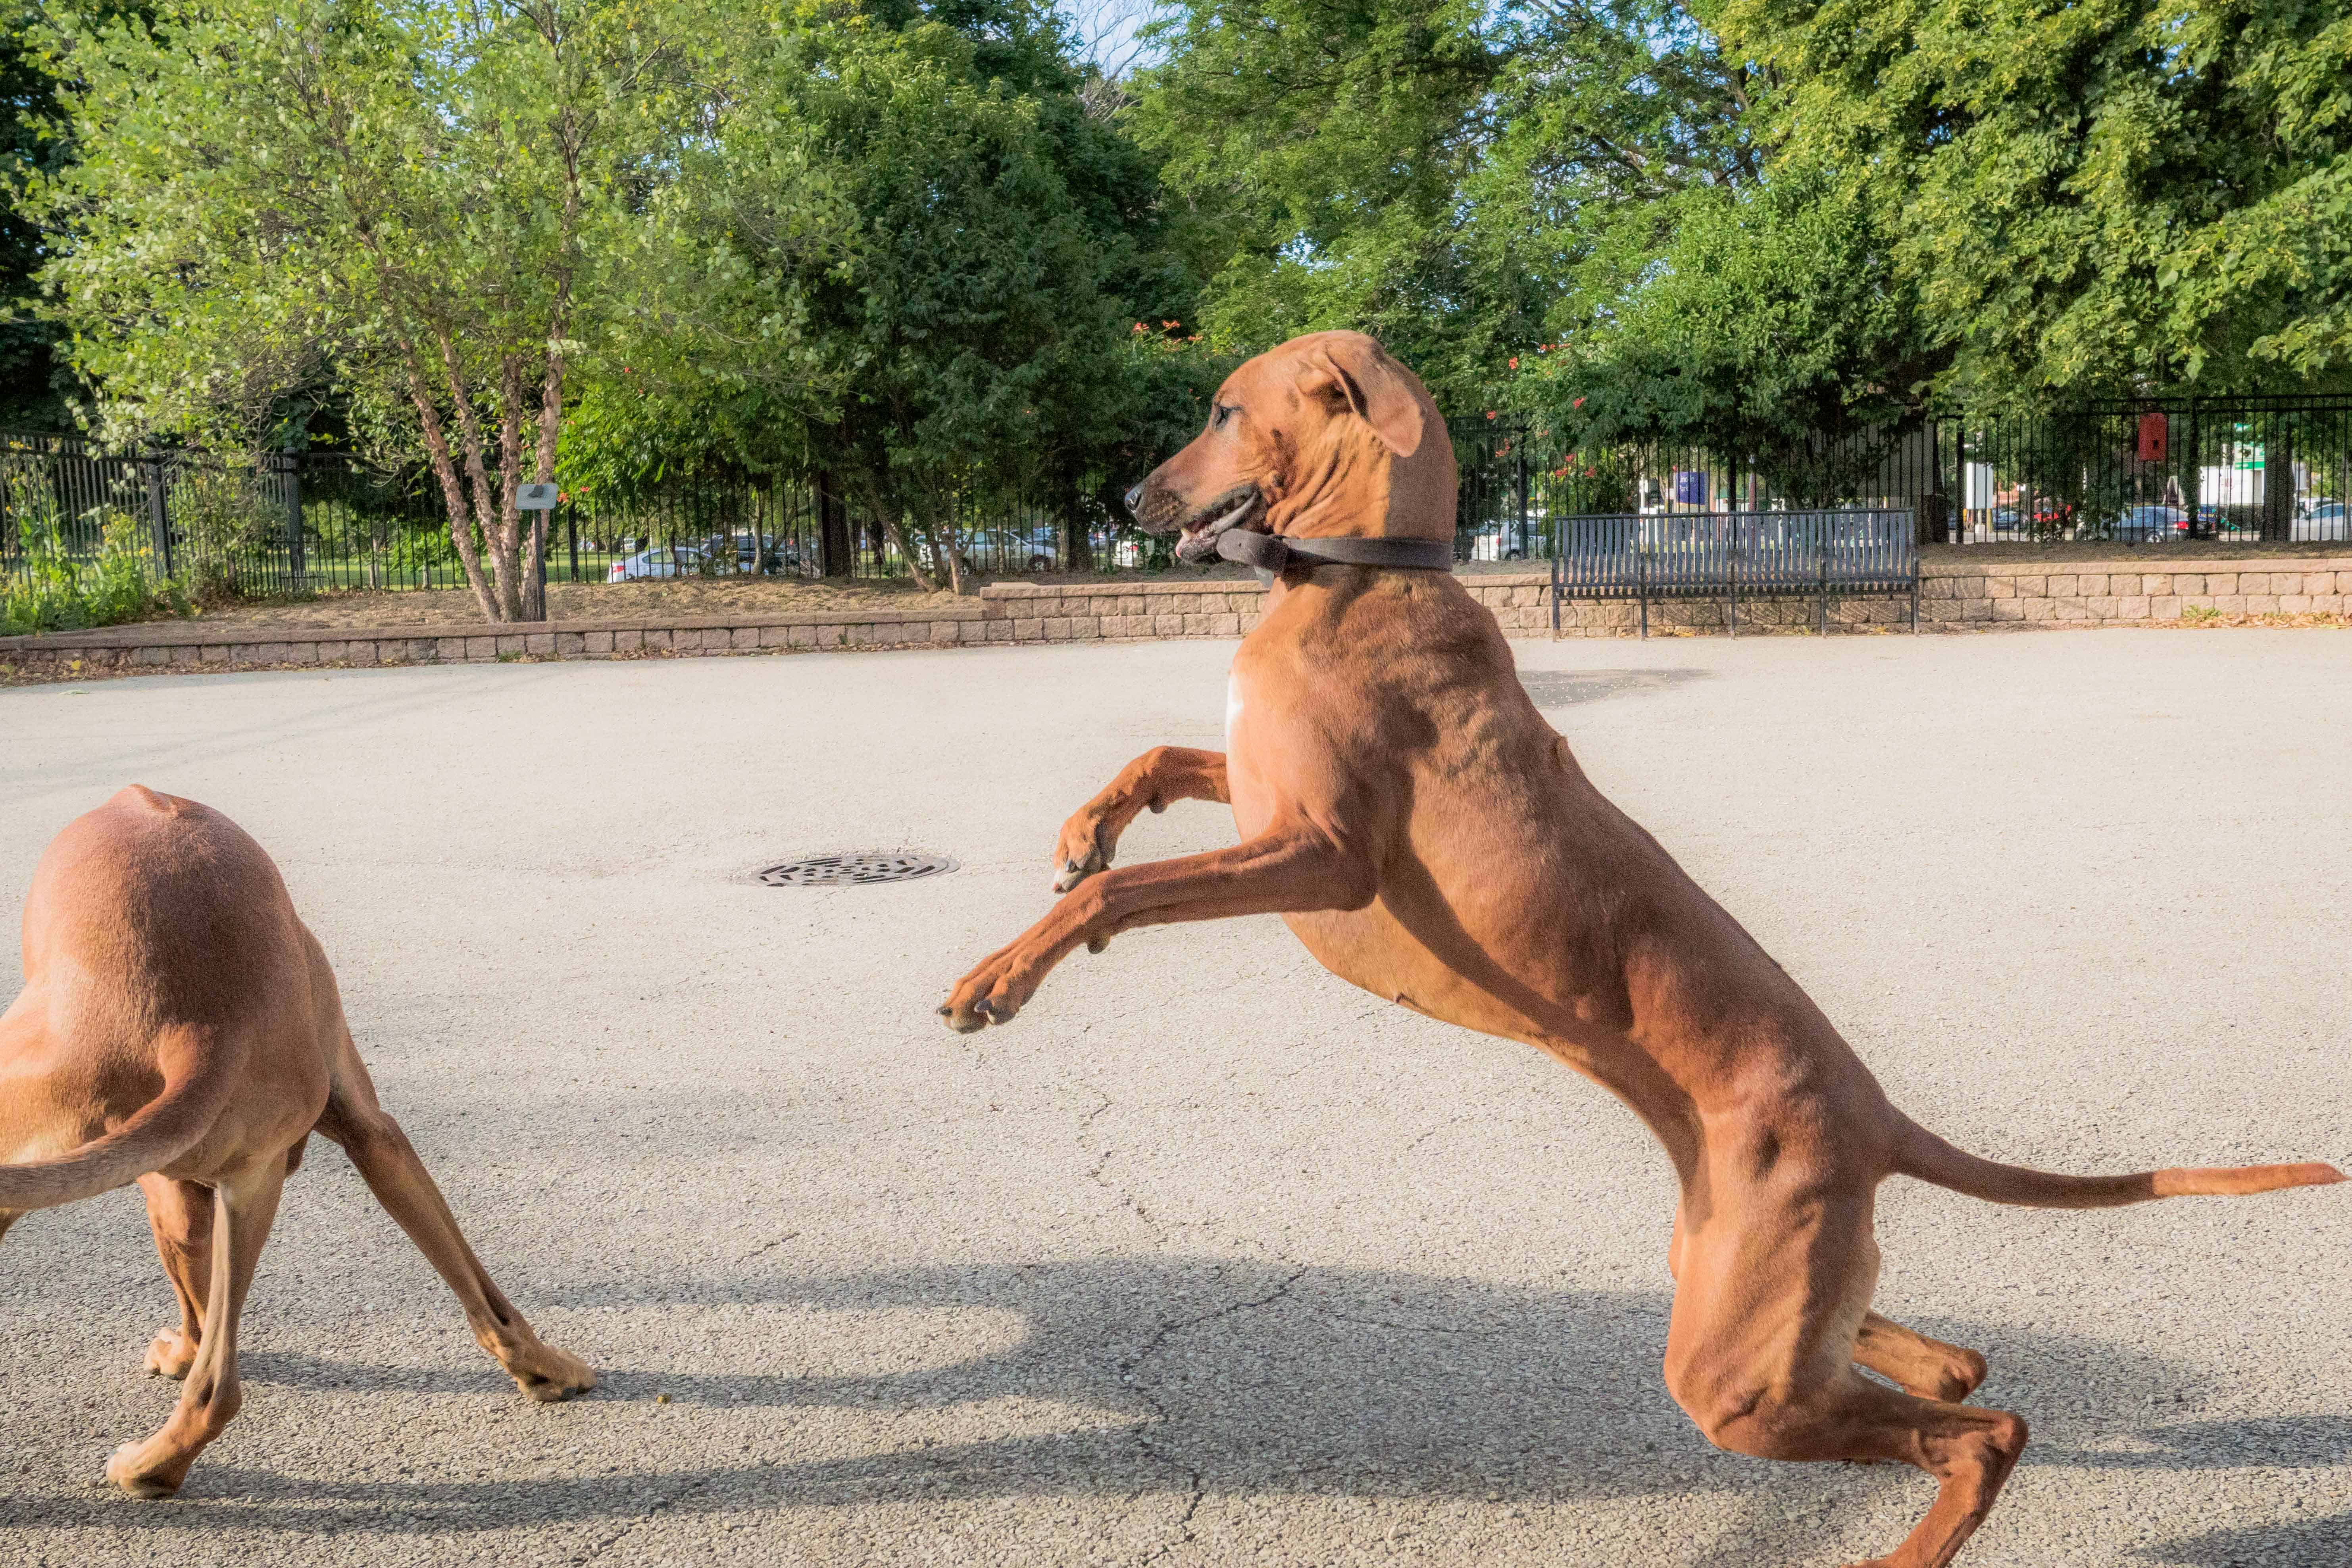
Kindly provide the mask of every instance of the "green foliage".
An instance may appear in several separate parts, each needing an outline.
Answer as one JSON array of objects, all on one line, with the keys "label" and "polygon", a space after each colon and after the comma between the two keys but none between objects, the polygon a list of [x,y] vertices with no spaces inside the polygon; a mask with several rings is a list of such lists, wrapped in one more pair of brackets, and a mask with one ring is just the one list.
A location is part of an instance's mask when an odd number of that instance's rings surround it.
[{"label": "green foliage", "polygon": [[457,549],[488,615],[516,619],[527,581],[511,487],[553,471],[568,355],[595,326],[606,259],[645,192],[645,154],[674,101],[675,28],[693,25],[689,9],[620,0],[525,0],[464,7],[426,0],[182,0],[142,19],[56,27],[60,102],[82,156],[31,190],[61,245],[43,277],[58,291],[76,363],[104,385],[114,428],[171,430],[227,445],[280,445],[320,402],[335,401],[376,445],[428,458],[439,479]]},{"label": "green foliage", "polygon": [[282,538],[286,523],[284,505],[263,494],[246,474],[234,471],[199,472],[174,488],[171,518],[184,542],[183,559],[190,563],[184,574],[188,591],[198,600],[207,602],[233,596],[238,592],[240,566],[261,557]]},{"label": "green foliage", "polygon": [[2276,387],[2282,379],[2343,382],[2352,368],[2352,18],[2339,0],[2106,0],[2091,5],[2015,0],[1727,0],[1713,16],[1730,47],[1760,62],[1784,82],[1772,117],[1782,156],[1833,170],[1892,236],[1899,270],[1918,288],[1923,314],[1957,352],[1956,384],[1990,402],[2187,384]]},{"label": "green foliage", "polygon": [[1675,0],[1593,5],[1463,4],[1456,0],[1191,0],[1159,33],[1170,55],[1140,85],[1139,133],[1169,160],[1164,176],[1225,237],[1203,321],[1212,342],[1235,352],[1261,349],[1299,331],[1347,326],[1373,332],[1419,372],[1450,415],[1490,407],[1510,377],[1506,362],[1557,334],[1559,319],[1587,319],[1640,273],[1671,232],[1681,195],[1749,185],[1759,174],[1747,132],[1748,79]]},{"label": "green foliage", "polygon": [[1924,333],[1913,288],[1900,278],[1868,214],[1827,181],[1791,171],[1748,192],[1691,191],[1675,204],[1681,221],[1657,259],[1614,300],[1591,304],[1584,321],[1557,321],[1562,341],[1523,358],[1514,402],[1538,409],[1572,442],[1594,448],[1622,439],[1701,445],[1752,460],[1777,495],[1820,502],[1843,497],[1922,416],[1938,359]]},{"label": "green foliage", "polygon": [[[157,572],[149,530],[142,521],[125,512],[102,508],[69,523],[59,511],[43,467],[12,461],[0,469],[0,489],[5,489],[13,548],[22,565],[0,576],[0,634],[14,635],[106,626],[146,618],[160,611],[185,615],[189,606],[179,585]],[[98,535],[96,552],[77,548],[78,538]]]},{"label": "green foliage", "polygon": [[73,144],[56,121],[58,107],[44,44],[49,18],[68,11],[93,16],[121,14],[122,8],[105,0],[15,0],[0,6],[0,428],[37,430],[66,429],[76,377],[55,351],[60,329],[38,311],[35,277],[44,259],[44,237],[37,218],[22,206],[26,185],[34,178],[53,174],[71,160]]},{"label": "green foliage", "polygon": [[894,530],[908,558],[961,581],[958,531],[967,509],[1042,490],[1078,506],[1114,472],[1131,479],[1175,427],[1197,425],[1197,399],[1214,366],[1205,351],[1135,330],[1143,311],[1182,308],[1186,271],[1158,210],[1150,162],[1115,127],[1088,116],[1051,14],[1024,0],[795,15],[787,25],[721,30],[709,40],[707,99],[630,253],[625,316],[596,363],[564,451],[566,481],[603,492],[715,468],[832,472],[859,507]]}]

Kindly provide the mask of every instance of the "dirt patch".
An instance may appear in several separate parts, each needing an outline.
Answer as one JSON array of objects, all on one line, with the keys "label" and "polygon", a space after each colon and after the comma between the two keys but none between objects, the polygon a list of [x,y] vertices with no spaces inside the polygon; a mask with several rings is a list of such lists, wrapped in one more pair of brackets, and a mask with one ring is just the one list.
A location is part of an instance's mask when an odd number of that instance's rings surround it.
[{"label": "dirt patch", "polygon": [[[550,584],[548,592],[551,616],[557,623],[580,620],[854,612],[914,614],[978,602],[974,596],[923,593],[908,580],[692,579],[610,584]],[[482,622],[479,605],[468,590],[437,590],[341,592],[287,601],[234,601],[205,607],[200,621],[227,628],[339,629],[473,625]],[[1231,567],[1213,570],[1181,569],[1150,575],[1066,574],[1005,579],[1027,583],[1122,584],[1244,578],[1247,572]]]}]

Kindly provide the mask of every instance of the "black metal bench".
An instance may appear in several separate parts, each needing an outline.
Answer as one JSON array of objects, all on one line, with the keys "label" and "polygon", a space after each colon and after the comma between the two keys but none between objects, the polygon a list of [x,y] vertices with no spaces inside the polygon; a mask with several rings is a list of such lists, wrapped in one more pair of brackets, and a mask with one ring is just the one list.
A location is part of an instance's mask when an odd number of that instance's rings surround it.
[{"label": "black metal bench", "polygon": [[1740,598],[1819,597],[1821,629],[1825,636],[1832,597],[1909,595],[1911,630],[1918,625],[1918,560],[1914,513],[1909,510],[1840,510],[1593,515],[1559,520],[1552,562],[1551,628],[1559,636],[1563,598],[1638,599],[1642,636],[1646,637],[1651,599],[1714,598],[1725,601],[1727,626],[1735,637]]}]

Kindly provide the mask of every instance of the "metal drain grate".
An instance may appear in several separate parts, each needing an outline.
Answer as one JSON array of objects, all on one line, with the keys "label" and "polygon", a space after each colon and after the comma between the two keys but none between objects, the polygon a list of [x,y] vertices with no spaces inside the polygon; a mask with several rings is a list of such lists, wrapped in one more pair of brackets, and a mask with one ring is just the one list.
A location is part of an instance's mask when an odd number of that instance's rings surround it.
[{"label": "metal drain grate", "polygon": [[958,868],[958,862],[947,857],[905,852],[862,852],[816,856],[764,868],[758,879],[768,886],[845,886],[905,881],[949,872]]}]

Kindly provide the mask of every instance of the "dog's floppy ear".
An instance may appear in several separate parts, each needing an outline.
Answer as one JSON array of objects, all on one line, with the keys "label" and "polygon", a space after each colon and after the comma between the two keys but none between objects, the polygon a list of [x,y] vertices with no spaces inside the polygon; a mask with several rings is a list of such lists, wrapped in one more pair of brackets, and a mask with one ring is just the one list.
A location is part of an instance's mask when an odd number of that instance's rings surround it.
[{"label": "dog's floppy ear", "polygon": [[1398,457],[1410,457],[1419,448],[1423,434],[1424,414],[1405,378],[1375,341],[1359,334],[1345,334],[1318,342],[1306,353],[1297,385],[1301,396],[1328,403],[1337,411],[1342,405],[1370,424],[1381,440]]}]

